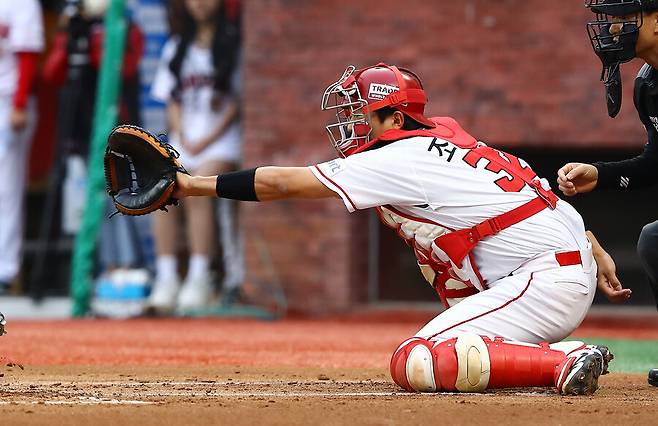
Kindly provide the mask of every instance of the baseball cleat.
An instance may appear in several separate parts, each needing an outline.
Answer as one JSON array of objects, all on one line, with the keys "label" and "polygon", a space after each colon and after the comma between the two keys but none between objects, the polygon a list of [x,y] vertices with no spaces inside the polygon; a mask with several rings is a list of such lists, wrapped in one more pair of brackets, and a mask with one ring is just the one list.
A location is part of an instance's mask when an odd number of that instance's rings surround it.
[{"label": "baseball cleat", "polygon": [[603,358],[602,369],[601,375],[604,375],[609,373],[608,366],[610,361],[614,360],[614,356],[607,346],[599,345],[594,347],[601,353]]},{"label": "baseball cleat", "polygon": [[650,385],[658,387],[658,368],[654,368],[649,371],[648,376],[648,382]]},{"label": "baseball cleat", "polygon": [[568,355],[566,359],[558,368],[558,373],[556,383],[558,392],[565,395],[592,395],[598,388],[598,380],[600,376],[606,372],[608,363],[613,357],[608,348],[604,346],[589,346],[581,350],[576,351]]}]

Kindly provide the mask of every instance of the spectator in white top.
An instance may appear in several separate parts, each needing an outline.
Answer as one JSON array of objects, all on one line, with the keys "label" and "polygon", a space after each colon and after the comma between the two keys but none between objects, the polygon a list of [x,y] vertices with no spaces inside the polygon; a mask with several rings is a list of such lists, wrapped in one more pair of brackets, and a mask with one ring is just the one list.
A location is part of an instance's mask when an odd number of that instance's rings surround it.
[{"label": "spectator in white top", "polygon": [[[241,132],[239,122],[240,96],[240,69],[239,65],[240,31],[239,10],[235,1],[209,0],[173,0],[170,5],[170,18],[173,36],[164,47],[160,65],[153,82],[152,97],[167,103],[170,142],[180,152],[182,160],[192,174],[221,174],[236,168],[241,156]],[[157,311],[166,312],[177,307],[186,310],[204,307],[211,301],[214,289],[210,271],[210,259],[216,241],[214,205],[210,198],[184,200],[183,205],[190,258],[186,277],[181,288],[177,262],[178,244],[177,225],[182,212],[180,208],[173,208],[167,213],[158,213],[154,219],[154,234],[156,238],[156,275],[149,305]],[[244,276],[243,257],[240,240],[235,222],[235,203],[223,199],[218,205],[223,257],[223,291],[227,297],[238,292]]]}]

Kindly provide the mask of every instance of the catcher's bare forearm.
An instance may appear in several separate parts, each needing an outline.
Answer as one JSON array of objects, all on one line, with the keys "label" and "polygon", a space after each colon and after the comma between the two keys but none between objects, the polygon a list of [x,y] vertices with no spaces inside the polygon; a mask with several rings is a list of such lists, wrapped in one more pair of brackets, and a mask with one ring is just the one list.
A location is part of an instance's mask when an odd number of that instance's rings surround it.
[{"label": "catcher's bare forearm", "polygon": [[215,190],[216,176],[191,176],[181,173],[177,173],[177,190],[175,194],[176,198],[181,198],[189,196],[215,196]]},{"label": "catcher's bare forearm", "polygon": [[336,197],[337,195],[318,180],[307,167],[277,167],[269,166],[256,169],[255,180],[255,188],[258,199],[262,201],[295,198],[317,199],[322,198]]},{"label": "catcher's bare forearm", "polygon": [[591,231],[586,231],[586,234],[588,238],[592,245],[592,250],[595,257],[605,251],[594,235]]},{"label": "catcher's bare forearm", "polygon": [[235,199],[255,201],[263,201],[296,198],[316,199],[320,198],[337,197],[335,193],[320,182],[307,167],[280,167],[268,166],[255,169],[238,171],[219,176],[204,177],[179,174],[177,180],[177,197],[194,196],[216,196]]}]

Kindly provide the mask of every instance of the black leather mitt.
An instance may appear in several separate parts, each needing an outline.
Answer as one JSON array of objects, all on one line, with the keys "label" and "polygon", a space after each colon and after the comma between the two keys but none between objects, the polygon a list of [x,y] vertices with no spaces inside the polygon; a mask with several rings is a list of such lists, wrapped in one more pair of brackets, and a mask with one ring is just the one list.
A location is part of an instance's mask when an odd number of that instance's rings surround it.
[{"label": "black leather mitt", "polygon": [[136,126],[126,125],[121,125],[114,128],[108,138],[108,144],[104,157],[105,179],[108,194],[112,197],[118,212],[127,215],[144,215],[159,209],[166,210],[166,205],[177,205],[178,200],[173,197],[177,172],[188,173],[178,160],[179,153],[167,143],[166,136],[156,136],[145,130]]}]

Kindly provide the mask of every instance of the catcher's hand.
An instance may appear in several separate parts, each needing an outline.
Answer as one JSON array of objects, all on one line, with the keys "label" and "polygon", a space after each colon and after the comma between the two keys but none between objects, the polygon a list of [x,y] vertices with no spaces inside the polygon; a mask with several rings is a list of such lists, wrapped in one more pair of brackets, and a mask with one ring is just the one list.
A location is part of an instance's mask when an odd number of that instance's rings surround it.
[{"label": "catcher's hand", "polygon": [[188,173],[178,160],[179,153],[167,143],[165,136],[158,137],[143,129],[136,126],[121,125],[114,128],[109,136],[104,159],[106,185],[108,194],[112,197],[118,212],[128,215],[140,215],[147,214],[159,209],[166,210],[166,205],[176,205],[178,200],[174,196],[176,177],[177,172]]}]

